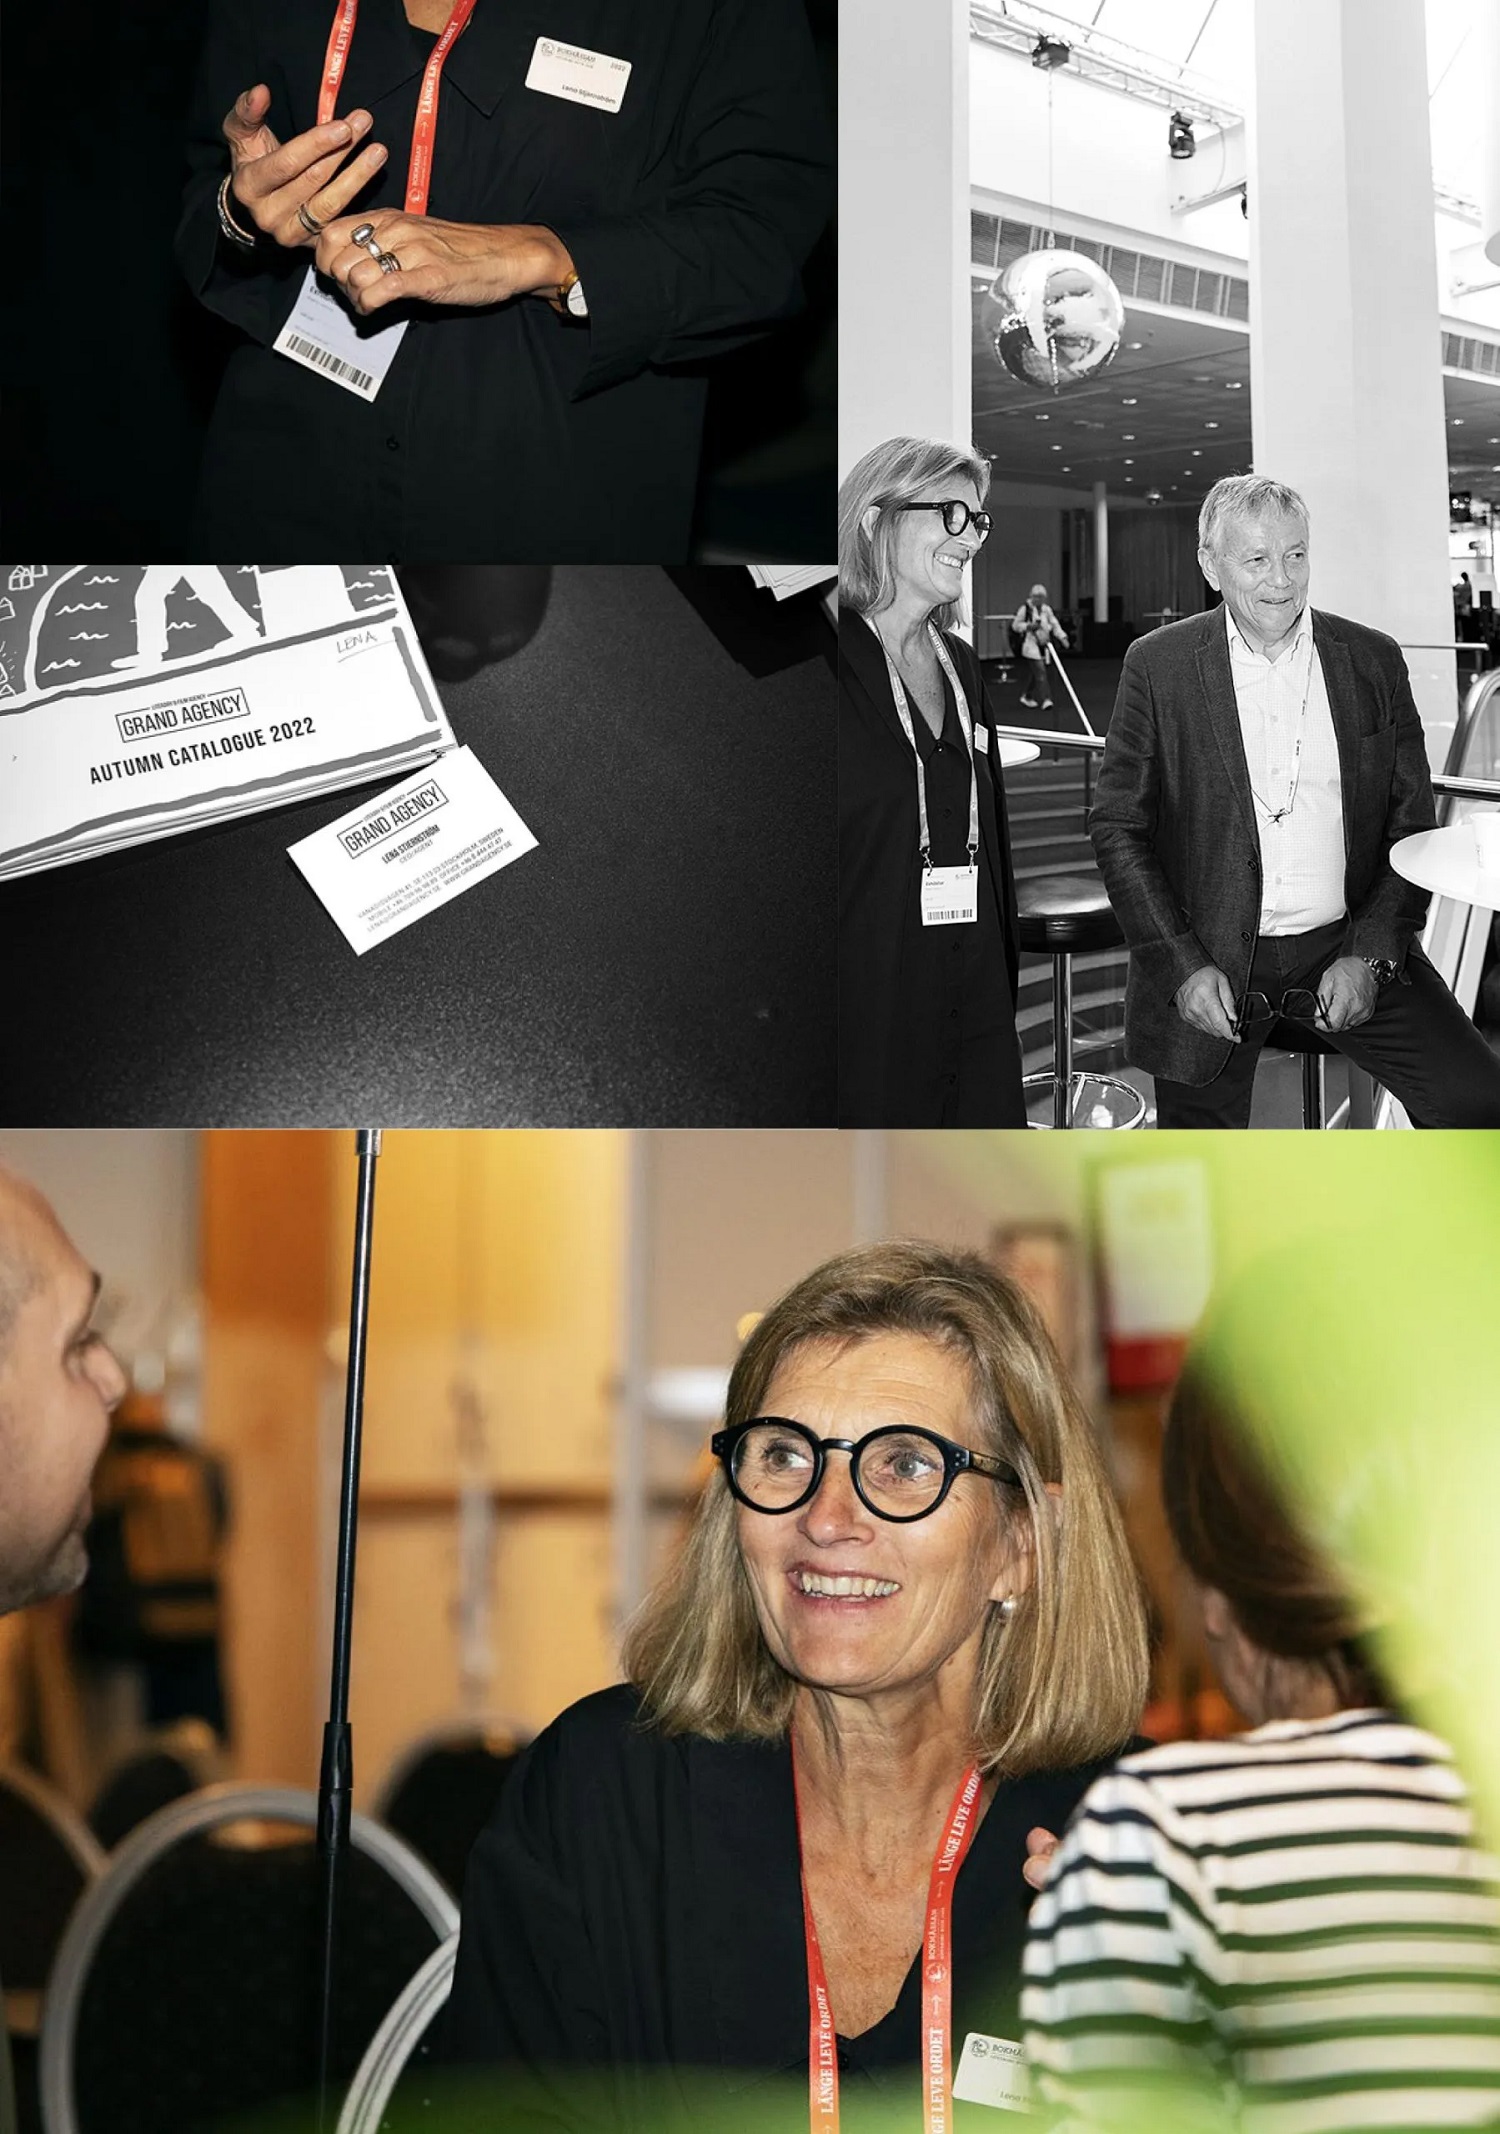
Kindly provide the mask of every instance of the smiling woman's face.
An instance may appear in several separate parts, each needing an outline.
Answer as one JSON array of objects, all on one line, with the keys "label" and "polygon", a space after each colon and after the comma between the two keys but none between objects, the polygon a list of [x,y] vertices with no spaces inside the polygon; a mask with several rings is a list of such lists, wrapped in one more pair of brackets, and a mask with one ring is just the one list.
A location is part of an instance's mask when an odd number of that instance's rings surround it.
[{"label": "smiling woman's face", "polygon": [[[916,600],[929,609],[957,600],[962,592],[964,568],[982,544],[978,531],[971,522],[960,535],[948,534],[941,511],[920,509],[897,512],[891,559],[899,597]],[[961,499],[973,511],[980,510],[980,500],[972,481],[959,477],[948,477],[922,491],[922,499],[935,503]]]},{"label": "smiling woman's face", "polygon": [[[1029,1530],[991,1479],[961,1473],[936,1511],[912,1523],[894,1523],[872,1515],[853,1489],[848,1454],[831,1452],[816,1497],[796,1511],[776,1515],[738,1507],[738,1537],[766,1643],[781,1666],[803,1684],[846,1695],[871,1697],[910,1690],[948,1671],[973,1668],[990,1605],[1022,1590],[1030,1581]],[[859,1439],[875,1429],[895,1425],[919,1426],[976,1450],[983,1450],[967,1366],[956,1351],[923,1336],[886,1331],[851,1343],[808,1341],[785,1357],[766,1390],[761,1412],[804,1423],[820,1438]]]}]

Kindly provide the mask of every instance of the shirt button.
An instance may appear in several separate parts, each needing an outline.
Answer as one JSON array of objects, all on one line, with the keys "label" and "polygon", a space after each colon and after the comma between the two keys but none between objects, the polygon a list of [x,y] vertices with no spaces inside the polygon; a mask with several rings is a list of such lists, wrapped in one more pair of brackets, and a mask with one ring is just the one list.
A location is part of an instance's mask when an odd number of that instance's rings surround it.
[{"label": "shirt button", "polygon": [[398,451],[400,448],[400,442],[395,436],[388,436],[386,440],[387,449],[391,451]]},{"label": "shirt button", "polygon": [[1252,938],[1248,931],[1242,931],[1240,937],[1243,942],[1247,942]]}]

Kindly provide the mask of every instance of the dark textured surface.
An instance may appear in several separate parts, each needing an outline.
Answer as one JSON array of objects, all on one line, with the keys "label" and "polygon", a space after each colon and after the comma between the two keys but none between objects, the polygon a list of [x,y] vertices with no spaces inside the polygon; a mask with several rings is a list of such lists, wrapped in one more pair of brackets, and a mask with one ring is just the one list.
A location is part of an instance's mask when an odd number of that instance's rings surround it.
[{"label": "dark textured surface", "polygon": [[[228,1846],[213,1833],[197,1833],[164,1852],[124,1896],[99,1941],[80,1992],[73,2064],[79,2134],[207,2134],[235,2114],[308,2094],[315,2079],[322,1878],[312,1838],[256,1851]],[[354,1849],[347,1855],[340,1901],[331,2061],[336,2084],[348,2082],[392,2001],[437,1945],[433,1929],[381,1863]]]},{"label": "dark textured surface", "polygon": [[[0,951],[7,1011],[0,1039],[0,1124],[175,1125],[443,1125],[818,1124],[834,1118],[834,636],[815,614],[790,636],[781,617],[778,671],[753,679],[676,581],[654,567],[559,568],[540,632],[516,656],[442,689],[458,741],[471,745],[539,840],[539,849],[357,958],[286,855],[286,847],[356,804],[351,792],[0,886]],[[768,600],[738,571],[729,591],[744,615]]]}]

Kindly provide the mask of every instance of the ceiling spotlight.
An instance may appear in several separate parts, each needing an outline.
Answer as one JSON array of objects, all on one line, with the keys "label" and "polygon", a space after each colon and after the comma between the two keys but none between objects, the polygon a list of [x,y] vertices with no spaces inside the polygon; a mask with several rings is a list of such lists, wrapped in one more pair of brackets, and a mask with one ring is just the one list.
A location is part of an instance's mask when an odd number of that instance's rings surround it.
[{"label": "ceiling spotlight", "polygon": [[1122,441],[1131,442],[1135,441],[1135,433],[1123,433],[1122,437]]},{"label": "ceiling spotlight", "polygon": [[1204,427],[1209,430],[1216,430],[1220,425],[1215,421],[1206,421]]},{"label": "ceiling spotlight", "polygon": [[1173,111],[1169,121],[1169,152],[1172,159],[1185,160],[1193,158],[1196,148],[1193,121],[1180,111]]},{"label": "ceiling spotlight", "polygon": [[1059,452],[1064,448],[1058,444],[1052,444],[1049,449],[1055,452]]},{"label": "ceiling spotlight", "polygon": [[1133,406],[1138,404],[1138,397],[1123,397],[1122,404],[1128,406]]},{"label": "ceiling spotlight", "polygon": [[1124,465],[1129,466],[1133,466],[1135,463],[1133,458],[1126,458],[1123,462]]},{"label": "ceiling spotlight", "polygon": [[1128,349],[1132,351],[1138,351],[1145,345],[1139,341],[1131,341],[1126,344]]},{"label": "ceiling spotlight", "polygon": [[1041,33],[1031,55],[1033,66],[1045,70],[1054,70],[1067,64],[1071,57],[1071,46],[1060,40]]},{"label": "ceiling spotlight", "polygon": [[1456,417],[1450,419],[1452,426],[1464,426],[1464,418]]},{"label": "ceiling spotlight", "polygon": [[1239,390],[1243,389],[1243,381],[1226,381],[1226,389],[1231,390]]},{"label": "ceiling spotlight", "polygon": [[1162,493],[1153,487],[1144,492],[1144,500],[1150,505],[1158,505],[1162,500]]},{"label": "ceiling spotlight", "polygon": [[1193,448],[1191,456],[1197,457],[1202,455],[1201,448]]},{"label": "ceiling spotlight", "polygon": [[1036,421],[1043,422],[1050,420],[1050,415],[1046,413],[1038,413],[1035,417]]}]

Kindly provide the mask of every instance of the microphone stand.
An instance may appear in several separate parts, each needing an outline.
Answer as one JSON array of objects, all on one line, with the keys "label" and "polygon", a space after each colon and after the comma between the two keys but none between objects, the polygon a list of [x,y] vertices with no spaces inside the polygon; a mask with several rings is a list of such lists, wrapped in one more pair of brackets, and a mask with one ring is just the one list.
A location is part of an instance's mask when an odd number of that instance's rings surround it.
[{"label": "microphone stand", "polygon": [[333,2042],[338,1903],[350,1842],[352,1743],[348,1716],[351,1640],[376,1164],[380,1152],[381,1130],[357,1130],[358,1179],[346,1383],[329,1718],[324,1729],[319,1786],[317,1842],[322,1884],[321,1949],[318,2007],[317,2134],[328,2134],[333,2122],[330,2096]]}]

